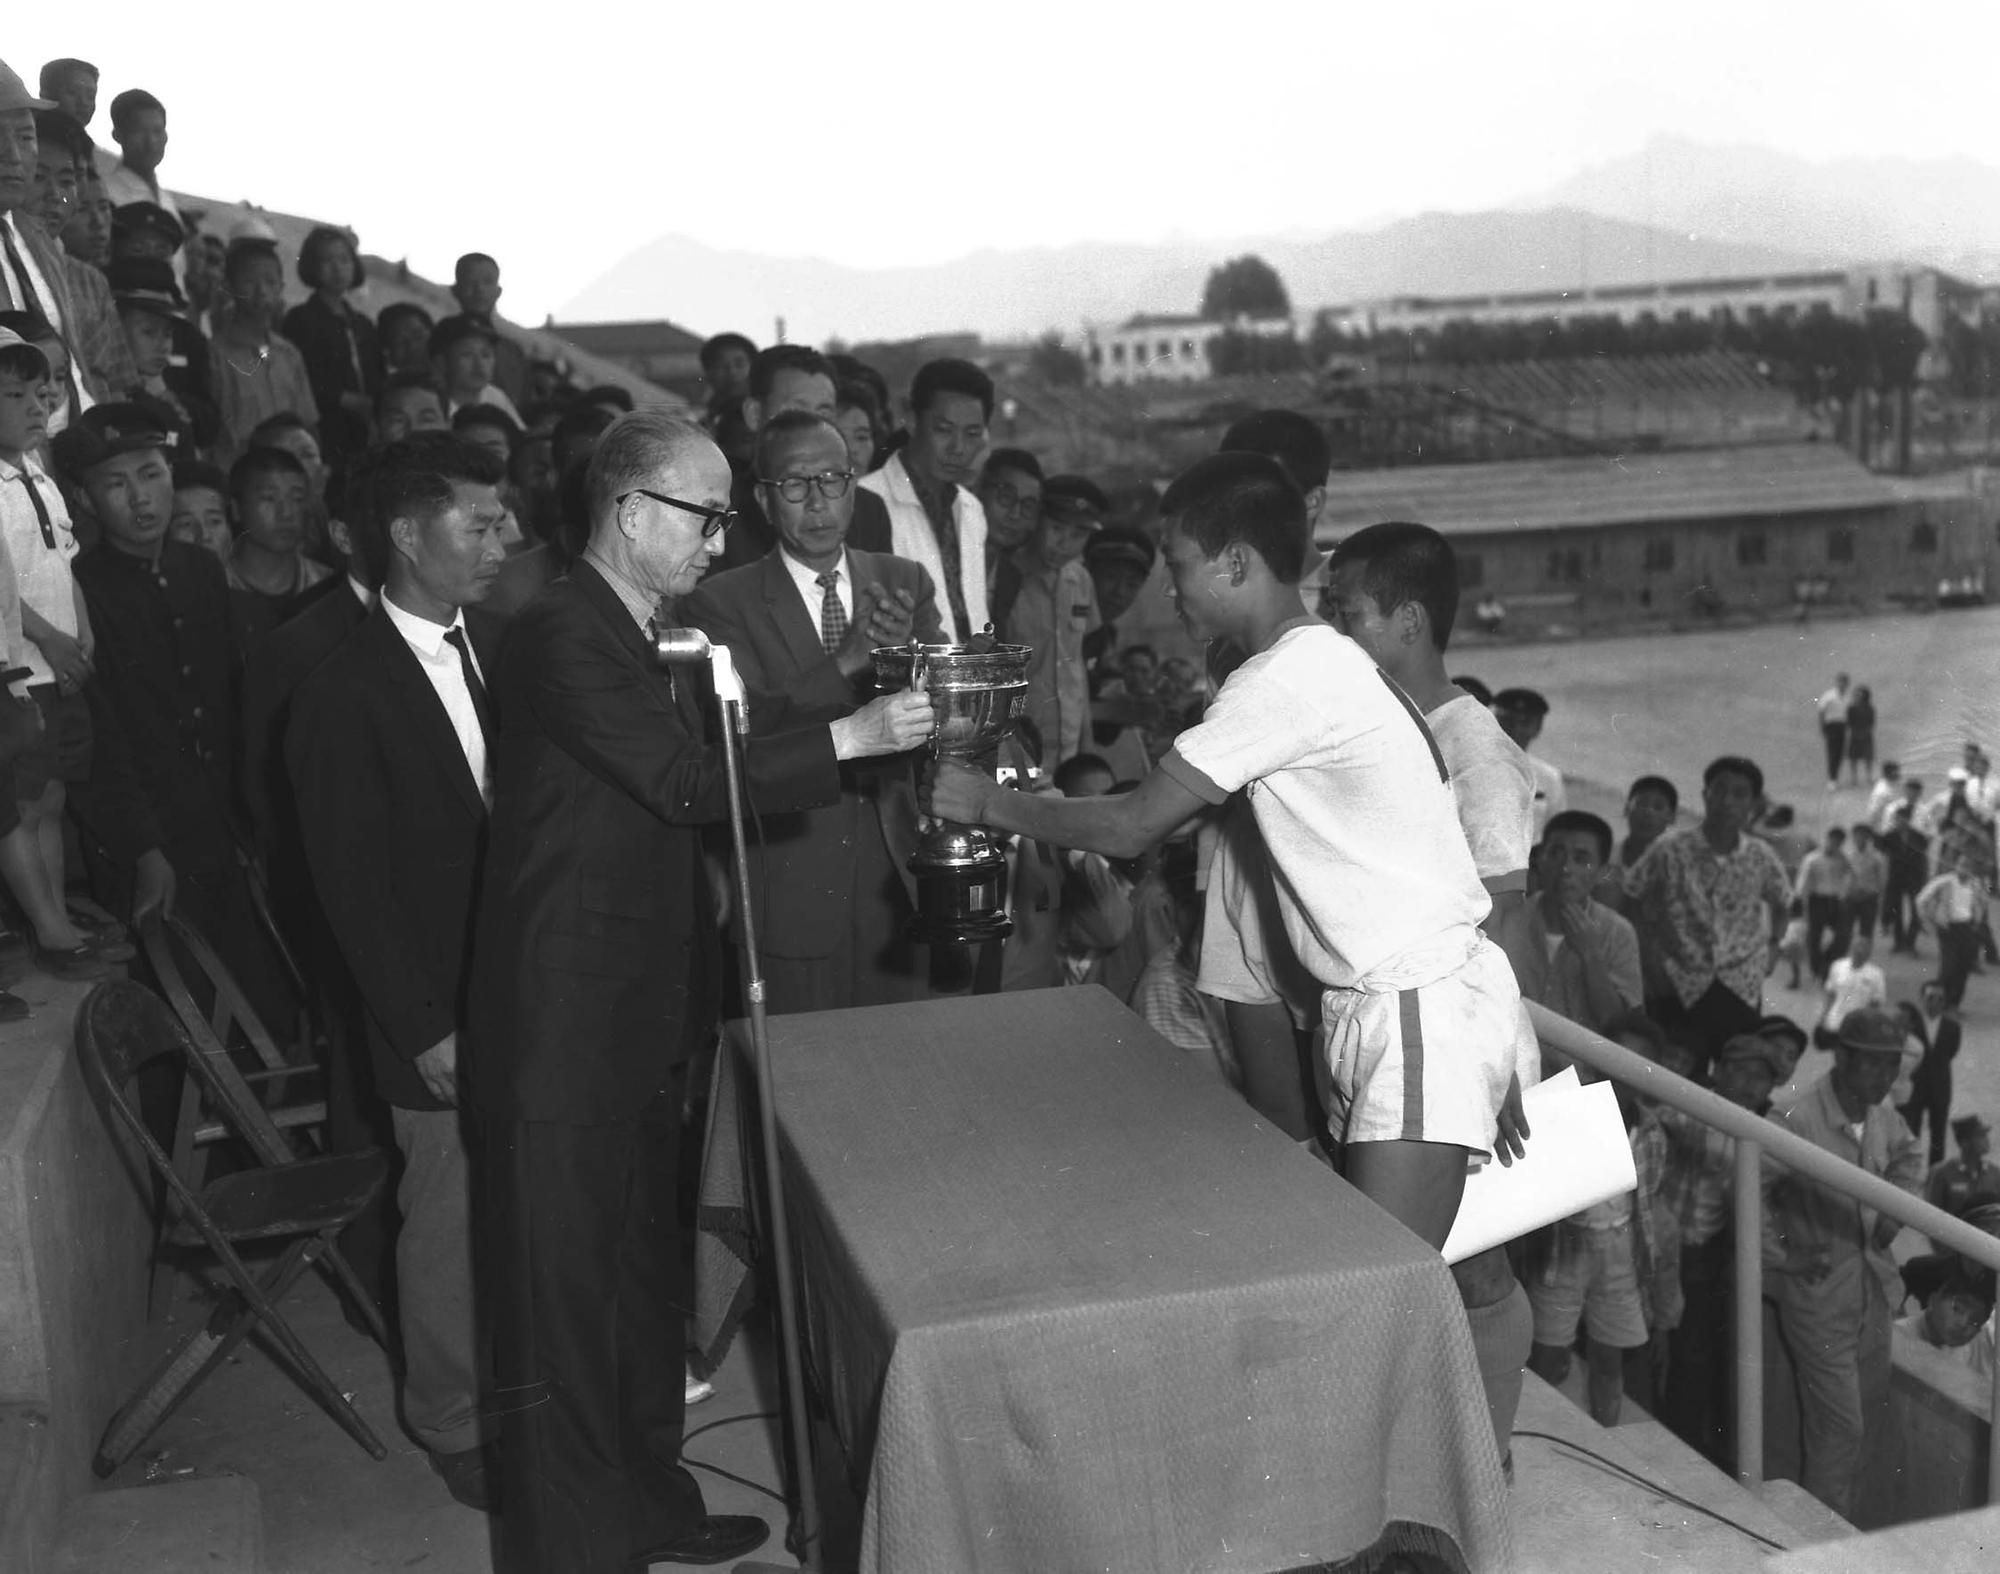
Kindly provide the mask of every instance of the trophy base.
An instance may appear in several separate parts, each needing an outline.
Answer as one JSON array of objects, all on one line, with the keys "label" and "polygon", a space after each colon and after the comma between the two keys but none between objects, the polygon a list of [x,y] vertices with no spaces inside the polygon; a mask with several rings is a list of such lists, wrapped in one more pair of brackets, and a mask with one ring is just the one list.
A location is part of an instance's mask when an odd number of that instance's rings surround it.
[{"label": "trophy base", "polygon": [[1005,856],[979,833],[958,833],[949,852],[934,848],[920,849],[907,863],[916,885],[916,909],[905,930],[910,939],[925,945],[971,944],[1008,937],[1015,927],[1005,911]]}]

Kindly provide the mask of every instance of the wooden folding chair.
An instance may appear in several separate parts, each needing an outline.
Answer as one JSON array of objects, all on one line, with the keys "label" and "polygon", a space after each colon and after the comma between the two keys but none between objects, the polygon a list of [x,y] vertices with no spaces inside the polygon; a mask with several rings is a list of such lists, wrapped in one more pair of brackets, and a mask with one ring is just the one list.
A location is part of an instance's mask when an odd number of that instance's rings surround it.
[{"label": "wooden folding chair", "polygon": [[[170,1238],[177,1244],[206,1246],[230,1283],[214,1313],[169,1352],[110,1421],[92,1465],[106,1477],[135,1452],[177,1405],[252,1332],[261,1329],[314,1397],[377,1460],[386,1457],[385,1447],[290,1327],[277,1305],[307,1267],[316,1266],[345,1282],[380,1339],[387,1337],[371,1304],[355,1287],[335,1244],[338,1232],[374,1201],[388,1181],[391,1160],[380,1148],[329,1156],[296,1158],[227,1062],[200,1049],[158,998],[136,982],[113,980],[96,985],[79,1011],[76,1039],[83,1075],[114,1133],[135,1143],[176,1202]],[[134,1079],[144,1066],[178,1056],[214,1111],[263,1163],[195,1190],[147,1127],[136,1105]],[[235,1250],[238,1242],[290,1241],[259,1279]]]},{"label": "wooden folding chair", "polygon": [[[203,934],[181,918],[164,920],[154,912],[139,927],[139,940],[160,990],[196,1046],[219,1063],[226,1062],[253,1093],[278,1132],[299,1132],[299,1142],[315,1147],[309,1131],[326,1123],[326,1100],[315,1092],[320,1068],[288,1057],[272,1038]],[[206,1173],[205,1148],[229,1134],[214,1112],[203,1110],[200,1085],[190,1077],[183,1086],[169,1148],[176,1170],[190,1186],[199,1189]],[[149,1318],[157,1318],[165,1309],[176,1273],[171,1258],[165,1253],[156,1258],[149,1296]],[[293,1155],[293,1145],[284,1142],[281,1152],[260,1152],[259,1157],[268,1164]],[[171,1221],[171,1196],[160,1224],[163,1234]]]}]

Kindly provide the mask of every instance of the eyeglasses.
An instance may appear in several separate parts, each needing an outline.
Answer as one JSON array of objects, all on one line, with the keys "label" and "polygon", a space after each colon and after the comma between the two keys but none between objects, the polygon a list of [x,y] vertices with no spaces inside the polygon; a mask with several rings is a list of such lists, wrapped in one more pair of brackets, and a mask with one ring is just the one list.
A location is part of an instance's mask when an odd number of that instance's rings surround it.
[{"label": "eyeglasses", "polygon": [[1040,518],[1043,506],[1040,493],[1024,493],[1003,482],[994,485],[991,489],[991,499],[995,511],[1002,514],[1010,513],[1020,518],[1031,520]]},{"label": "eyeglasses", "polygon": [[805,502],[811,489],[816,488],[823,499],[830,501],[845,497],[854,480],[854,473],[850,471],[831,471],[812,476],[798,476],[779,479],[760,477],[760,484],[770,487],[786,502],[796,504]]},{"label": "eyeglasses", "polygon": [[702,520],[701,533],[703,539],[709,539],[728,530],[738,521],[739,513],[732,509],[716,509],[690,503],[643,488],[636,488],[616,497],[615,503],[620,506],[632,496],[639,495],[699,516]]}]

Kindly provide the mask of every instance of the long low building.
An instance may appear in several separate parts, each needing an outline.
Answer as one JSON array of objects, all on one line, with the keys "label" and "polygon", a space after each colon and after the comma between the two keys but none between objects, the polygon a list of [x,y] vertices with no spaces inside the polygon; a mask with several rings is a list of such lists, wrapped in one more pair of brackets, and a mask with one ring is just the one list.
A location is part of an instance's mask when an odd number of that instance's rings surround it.
[{"label": "long low building", "polygon": [[1339,472],[1332,477],[1318,531],[1323,546],[1378,520],[1404,519],[1430,524],[1450,537],[1459,553],[1466,623],[1476,602],[1498,597],[1512,627],[1595,626],[1638,620],[1690,621],[1735,614],[1765,617],[1806,603],[1861,606],[1949,599],[1972,581],[1982,594],[1992,571],[2000,498],[1985,492],[1980,471],[1916,482],[1884,480],[1831,444],[1801,443],[1682,452]]}]

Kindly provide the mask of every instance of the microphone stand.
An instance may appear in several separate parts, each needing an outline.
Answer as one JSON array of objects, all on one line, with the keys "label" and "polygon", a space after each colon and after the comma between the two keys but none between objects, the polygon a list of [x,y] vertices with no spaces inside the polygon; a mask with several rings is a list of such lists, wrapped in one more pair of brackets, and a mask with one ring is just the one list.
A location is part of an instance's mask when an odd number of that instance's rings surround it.
[{"label": "microphone stand", "polygon": [[[759,1115],[784,1367],[785,1407],[797,1501],[796,1516],[787,1543],[805,1570],[815,1570],[821,1521],[813,1466],[801,1351],[803,1338],[779,1151],[764,982],[759,964],[744,818],[745,791],[741,740],[748,735],[748,699],[728,649],[691,630],[659,630],[655,644],[662,664],[707,659],[723,716],[723,750],[738,909],[741,916],[745,985],[758,1090]],[[782,1565],[739,1561],[738,1571],[780,1573]]]}]

